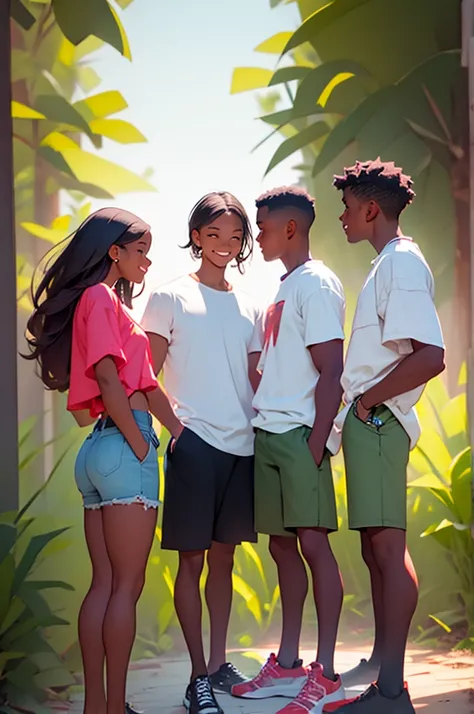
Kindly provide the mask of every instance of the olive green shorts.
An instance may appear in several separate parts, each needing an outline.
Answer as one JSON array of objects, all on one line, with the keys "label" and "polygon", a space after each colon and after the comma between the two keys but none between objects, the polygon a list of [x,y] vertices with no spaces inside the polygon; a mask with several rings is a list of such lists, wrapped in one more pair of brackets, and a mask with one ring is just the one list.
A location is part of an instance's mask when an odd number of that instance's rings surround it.
[{"label": "olive green shorts", "polygon": [[407,515],[407,469],[409,457],[410,441],[406,432],[390,410],[383,405],[375,409],[375,415],[384,423],[377,428],[362,421],[356,416],[354,405],[350,408],[343,427],[342,444],[345,463],[349,528],[357,530],[370,527],[388,527],[406,529]]},{"label": "olive green shorts", "polygon": [[298,528],[324,528],[331,532],[338,529],[334,487],[329,455],[325,456],[321,465],[317,467],[307,443],[311,431],[310,427],[302,426],[280,434],[257,430],[255,445],[255,520],[257,533],[293,536]]}]

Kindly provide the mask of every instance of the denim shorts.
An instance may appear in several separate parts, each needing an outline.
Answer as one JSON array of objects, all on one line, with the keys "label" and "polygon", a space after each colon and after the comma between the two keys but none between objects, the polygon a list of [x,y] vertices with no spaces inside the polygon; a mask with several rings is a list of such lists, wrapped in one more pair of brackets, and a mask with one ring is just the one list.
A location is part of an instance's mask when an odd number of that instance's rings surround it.
[{"label": "denim shorts", "polygon": [[97,509],[107,505],[141,503],[147,508],[158,508],[159,476],[157,454],[159,440],[153,428],[151,415],[145,411],[132,410],[136,422],[149,445],[147,456],[141,463],[119,429],[113,425],[109,427],[107,421],[99,420],[81,447],[77,456],[75,466],[75,479],[86,509]]}]

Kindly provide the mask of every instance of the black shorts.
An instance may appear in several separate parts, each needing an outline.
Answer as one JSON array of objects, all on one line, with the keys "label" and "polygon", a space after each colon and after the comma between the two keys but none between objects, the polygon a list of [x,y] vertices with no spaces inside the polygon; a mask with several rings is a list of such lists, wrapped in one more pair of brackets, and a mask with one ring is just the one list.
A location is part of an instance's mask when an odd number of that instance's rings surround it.
[{"label": "black shorts", "polygon": [[165,492],[163,514],[162,549],[182,551],[199,551],[209,549],[213,541],[225,544],[237,545],[245,541],[257,542],[254,524],[254,457],[229,454],[210,445],[190,429],[185,428],[171,453],[169,444],[166,454],[165,481]]}]

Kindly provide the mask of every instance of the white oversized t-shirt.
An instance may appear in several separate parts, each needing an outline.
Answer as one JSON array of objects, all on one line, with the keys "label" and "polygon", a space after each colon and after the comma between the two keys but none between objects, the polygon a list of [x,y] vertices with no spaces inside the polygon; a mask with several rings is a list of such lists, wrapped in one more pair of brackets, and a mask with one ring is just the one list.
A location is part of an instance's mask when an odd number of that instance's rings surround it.
[{"label": "white oversized t-shirt", "polygon": [[163,336],[170,343],[164,365],[164,384],[178,418],[190,429],[211,445],[227,453],[245,456],[253,454],[254,436],[251,420],[255,413],[252,407],[253,390],[248,377],[248,355],[253,352],[260,352],[262,347],[262,315],[252,298],[241,291],[224,292],[207,287],[187,275],[162,286],[150,296],[141,324],[145,331]]},{"label": "white oversized t-shirt", "polygon": [[[411,340],[444,348],[442,332],[434,301],[434,277],[419,247],[408,236],[391,240],[375,260],[358,299],[342,379],[346,408],[340,412],[336,419],[336,426],[340,435],[347,412],[354,400],[374,386],[392,371],[405,357],[413,352]],[[408,433],[412,449],[416,444],[421,432],[414,407],[421,395],[425,384],[415,389],[388,400],[386,404]]]},{"label": "white oversized t-shirt", "polygon": [[[310,260],[293,271],[283,279],[273,304],[268,309],[265,316],[264,345],[258,368],[263,374],[252,404],[258,413],[252,422],[257,428],[274,433],[282,433],[304,425],[312,427],[315,420],[315,389],[320,375],[314,365],[308,347],[336,339],[344,339],[345,301],[343,287],[336,275],[320,261]],[[331,436],[327,447],[332,451],[333,447]]]}]

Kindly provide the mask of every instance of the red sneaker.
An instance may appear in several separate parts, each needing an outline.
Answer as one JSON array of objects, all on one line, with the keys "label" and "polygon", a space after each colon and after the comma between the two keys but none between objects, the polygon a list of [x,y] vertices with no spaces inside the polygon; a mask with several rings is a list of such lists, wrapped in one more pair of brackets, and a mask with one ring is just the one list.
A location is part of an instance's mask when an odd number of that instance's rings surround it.
[{"label": "red sneaker", "polygon": [[307,677],[306,669],[301,664],[290,669],[281,667],[275,655],[273,652],[254,679],[232,686],[232,696],[253,699],[260,699],[278,696],[288,697],[292,698],[296,696],[306,681]]},{"label": "red sneaker", "polygon": [[336,681],[332,681],[324,676],[322,666],[318,663],[312,663],[307,670],[308,673],[306,681],[295,699],[280,710],[277,714],[320,714],[323,710],[324,703],[339,701],[344,697],[344,690],[339,675]]}]

